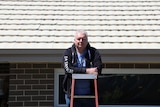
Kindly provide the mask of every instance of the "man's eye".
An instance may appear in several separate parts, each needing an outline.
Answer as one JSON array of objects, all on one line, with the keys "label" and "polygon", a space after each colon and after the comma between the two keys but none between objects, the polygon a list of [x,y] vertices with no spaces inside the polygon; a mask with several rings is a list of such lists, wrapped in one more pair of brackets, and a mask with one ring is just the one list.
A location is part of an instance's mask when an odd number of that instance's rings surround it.
[{"label": "man's eye", "polygon": [[80,40],[84,40],[83,41],[87,39],[84,38],[79,38],[81,39],[76,39],[80,41]]},{"label": "man's eye", "polygon": [[80,38],[76,40],[80,41],[82,39]]}]

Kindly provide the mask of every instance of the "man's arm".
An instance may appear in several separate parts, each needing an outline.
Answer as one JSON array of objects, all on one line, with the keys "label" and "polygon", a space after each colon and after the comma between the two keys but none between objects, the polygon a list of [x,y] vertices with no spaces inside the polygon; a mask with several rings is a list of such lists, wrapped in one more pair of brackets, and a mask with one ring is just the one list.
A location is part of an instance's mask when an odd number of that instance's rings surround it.
[{"label": "man's arm", "polygon": [[93,67],[92,68],[88,68],[86,69],[86,73],[91,74],[101,74],[102,68],[102,62],[100,52],[99,54],[98,50],[94,49],[96,50],[92,50],[94,53],[93,60],[92,64],[93,62]]}]

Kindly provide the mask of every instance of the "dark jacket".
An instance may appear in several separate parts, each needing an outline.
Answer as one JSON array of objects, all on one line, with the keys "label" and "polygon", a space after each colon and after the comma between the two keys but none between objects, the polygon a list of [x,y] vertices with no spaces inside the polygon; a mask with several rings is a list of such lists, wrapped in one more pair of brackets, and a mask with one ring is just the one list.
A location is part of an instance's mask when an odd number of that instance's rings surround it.
[{"label": "dark jacket", "polygon": [[[97,67],[98,71],[98,74],[101,74],[102,68],[102,64],[101,57],[97,49],[96,49],[92,47],[90,47],[89,43],[86,48],[87,52],[86,57],[85,55],[86,63],[86,68],[85,68],[82,68],[76,67],[77,61],[77,54],[76,49],[74,44],[73,43],[72,47],[69,48],[65,50],[63,57],[62,65],[63,65],[65,71],[65,75],[62,86],[63,90],[68,96],[69,97],[70,97],[71,85],[71,74],[74,73],[86,73],[86,69],[87,68],[95,67]],[[91,87],[94,87],[92,85],[91,85]],[[93,90],[90,91],[93,92]],[[92,88],[90,88],[92,89],[94,88]]]}]

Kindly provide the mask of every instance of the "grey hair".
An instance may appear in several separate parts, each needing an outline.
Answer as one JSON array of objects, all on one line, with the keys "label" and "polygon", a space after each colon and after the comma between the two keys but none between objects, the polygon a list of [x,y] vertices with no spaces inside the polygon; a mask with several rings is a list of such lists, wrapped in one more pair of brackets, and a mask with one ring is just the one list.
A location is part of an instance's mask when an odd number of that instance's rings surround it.
[{"label": "grey hair", "polygon": [[77,30],[75,34],[75,36],[79,33],[80,33],[86,36],[87,38],[88,35],[86,31],[84,30]]}]

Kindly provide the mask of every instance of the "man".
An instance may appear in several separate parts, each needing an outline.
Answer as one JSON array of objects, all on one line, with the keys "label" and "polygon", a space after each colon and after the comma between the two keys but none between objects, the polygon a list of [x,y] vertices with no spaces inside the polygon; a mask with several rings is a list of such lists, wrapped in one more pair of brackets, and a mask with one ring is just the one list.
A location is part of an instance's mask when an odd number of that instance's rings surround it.
[{"label": "man", "polygon": [[[65,77],[63,83],[63,89],[65,93],[65,97],[67,105],[69,106],[70,102],[71,80],[71,74],[76,73],[91,74],[95,74],[97,75],[101,73],[102,68],[102,64],[101,57],[98,51],[98,50],[93,47],[91,47],[88,41],[88,37],[87,32],[82,30],[77,30],[74,37],[74,44],[69,48],[65,50],[63,57],[63,65],[65,72]],[[93,80],[76,80],[75,83],[75,95],[89,95],[93,94],[94,91]],[[95,107],[95,104],[94,99],[74,99],[74,107]]]}]

